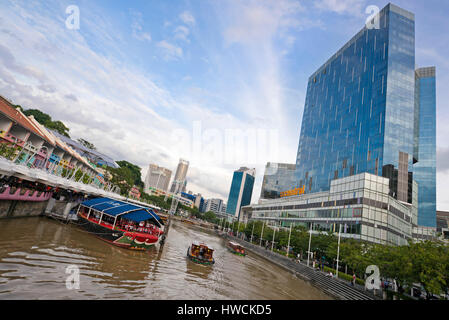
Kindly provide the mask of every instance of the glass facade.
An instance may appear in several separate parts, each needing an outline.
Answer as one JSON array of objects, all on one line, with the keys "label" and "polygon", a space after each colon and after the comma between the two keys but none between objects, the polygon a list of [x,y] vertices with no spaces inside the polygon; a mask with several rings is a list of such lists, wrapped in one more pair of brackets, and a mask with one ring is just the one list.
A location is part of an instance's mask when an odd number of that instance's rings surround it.
[{"label": "glass facade", "polygon": [[240,194],[240,190],[243,177],[243,172],[239,172],[235,171],[233,175],[233,177],[231,187],[228,198],[226,213],[233,215],[235,215]]},{"label": "glass facade", "polygon": [[240,210],[242,206],[250,205],[251,201],[255,178],[255,169],[250,169],[243,167],[238,170],[234,172],[230,190],[226,209],[226,213],[227,213],[236,217],[240,217]]},{"label": "glass facade", "polygon": [[413,15],[389,3],[379,14],[379,29],[369,29],[365,27],[322,66],[309,78],[296,162],[296,188],[305,185],[306,193],[328,191],[332,180],[354,175],[364,172],[389,178],[391,195],[399,200],[411,202],[412,192],[412,171],[414,159],[414,130],[415,114],[414,105],[415,83],[415,24]]},{"label": "glass facade", "polygon": [[414,167],[414,178],[418,184],[418,225],[429,227],[436,227],[436,76],[434,67],[422,68],[416,71],[416,97],[415,101],[416,105],[416,116],[418,124],[416,132],[418,144],[417,150],[418,160]]},{"label": "glass facade", "polygon": [[268,162],[266,166],[263,180],[260,198],[263,199],[273,199],[280,198],[280,192],[290,190],[296,185],[295,172],[296,168],[295,164],[275,163]]}]

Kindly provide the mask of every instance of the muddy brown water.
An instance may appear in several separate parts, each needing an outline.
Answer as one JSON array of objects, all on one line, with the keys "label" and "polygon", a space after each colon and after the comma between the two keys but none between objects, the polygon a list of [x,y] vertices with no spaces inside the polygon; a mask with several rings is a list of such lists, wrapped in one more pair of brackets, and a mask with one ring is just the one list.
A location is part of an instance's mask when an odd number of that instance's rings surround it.
[{"label": "muddy brown water", "polygon": [[[146,252],[135,252],[115,247],[82,231],[73,225],[68,225],[43,217],[0,220],[0,299],[177,299],[200,300],[206,299],[269,300],[287,299],[296,300],[326,300],[331,298],[310,284],[296,277],[289,272],[251,253],[244,257],[234,255],[225,248],[225,241],[212,231],[175,221],[171,225],[165,245]],[[215,249],[214,255],[216,262],[212,267],[195,264],[186,258],[186,250],[193,240],[205,242]],[[80,271],[80,289],[67,289],[66,280],[70,275],[66,267],[76,265]]]}]

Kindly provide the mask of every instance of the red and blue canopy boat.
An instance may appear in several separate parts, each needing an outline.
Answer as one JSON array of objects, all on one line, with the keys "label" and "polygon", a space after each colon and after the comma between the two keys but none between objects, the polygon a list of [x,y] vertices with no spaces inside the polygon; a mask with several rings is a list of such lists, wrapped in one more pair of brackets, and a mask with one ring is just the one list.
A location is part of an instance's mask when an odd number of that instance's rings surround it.
[{"label": "red and blue canopy boat", "polygon": [[164,232],[164,225],[160,217],[155,213],[153,209],[123,201],[115,200],[108,198],[96,198],[94,199],[85,201],[79,205],[77,213],[78,218],[77,223],[79,227],[103,240],[116,246],[133,250],[145,250],[158,243],[165,237]]}]

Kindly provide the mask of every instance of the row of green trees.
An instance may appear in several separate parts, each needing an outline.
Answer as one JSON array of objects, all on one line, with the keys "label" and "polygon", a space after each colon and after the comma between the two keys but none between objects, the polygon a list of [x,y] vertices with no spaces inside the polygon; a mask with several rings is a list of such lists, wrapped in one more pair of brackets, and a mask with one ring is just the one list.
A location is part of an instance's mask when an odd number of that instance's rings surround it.
[{"label": "row of green trees", "polygon": [[[396,246],[376,244],[358,240],[341,238],[340,244],[339,263],[343,270],[347,269],[349,274],[355,273],[358,278],[364,279],[366,268],[370,265],[378,265],[381,277],[388,279],[395,279],[401,287],[410,287],[415,283],[421,284],[425,291],[430,294],[448,293],[449,277],[449,246],[441,242],[410,242],[408,246]],[[335,268],[337,256],[338,237],[330,233],[312,234],[310,251],[315,253],[315,257],[319,263]],[[237,222],[227,225],[235,232],[243,232],[249,240],[252,234],[253,243],[259,244],[263,227],[262,243],[271,243],[274,231],[259,221],[252,221],[245,225]],[[292,227],[290,242],[290,249],[294,255],[307,256],[310,235],[307,229],[301,226]],[[278,250],[286,250],[289,236],[289,229],[282,229],[274,234],[274,248]]]}]

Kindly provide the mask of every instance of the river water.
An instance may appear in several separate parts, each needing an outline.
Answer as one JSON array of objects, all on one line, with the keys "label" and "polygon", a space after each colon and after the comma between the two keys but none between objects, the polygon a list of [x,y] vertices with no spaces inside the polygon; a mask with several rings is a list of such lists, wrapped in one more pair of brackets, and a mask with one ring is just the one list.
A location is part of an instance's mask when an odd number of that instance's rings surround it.
[{"label": "river water", "polygon": [[[244,257],[234,255],[225,249],[225,241],[211,231],[175,221],[171,225],[165,245],[146,252],[135,252],[115,247],[82,231],[73,225],[68,225],[46,218],[23,218],[19,219],[0,220],[0,299],[186,299],[190,300],[215,299],[235,299],[242,300],[265,299],[273,300],[282,299],[317,299],[332,299],[314,287],[281,268],[251,253]],[[195,264],[186,258],[187,248],[193,240],[204,241],[215,249],[214,255],[216,262],[212,267]],[[80,289],[67,289],[66,279],[71,275],[66,268],[75,264],[80,270]]]}]

